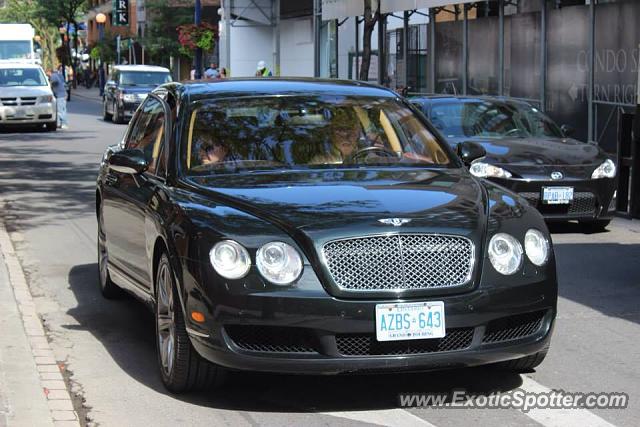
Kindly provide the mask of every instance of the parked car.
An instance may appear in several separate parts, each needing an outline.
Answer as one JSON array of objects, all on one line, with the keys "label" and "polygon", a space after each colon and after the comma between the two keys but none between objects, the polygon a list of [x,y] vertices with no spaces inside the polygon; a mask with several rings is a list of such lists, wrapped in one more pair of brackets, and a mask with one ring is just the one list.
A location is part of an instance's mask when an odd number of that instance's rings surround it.
[{"label": "parked car", "polygon": [[557,281],[551,240],[542,216],[518,196],[499,186],[471,175],[464,166],[485,152],[474,143],[460,144],[460,159],[416,110],[390,90],[362,83],[297,79],[234,79],[215,82],[169,83],[153,91],[137,111],[121,143],[106,150],[97,181],[98,254],[101,292],[111,299],[122,287],[147,303],[155,313],[158,359],[163,383],[170,391],[181,392],[217,381],[225,368],[300,374],[333,374],[366,371],[426,370],[500,363],[503,369],[528,370],[542,362],[549,346],[556,311]]},{"label": "parked car", "polygon": [[41,67],[35,64],[18,62],[0,62],[0,129],[12,126],[34,126],[40,128],[45,127],[49,131],[55,131],[57,127],[56,104],[48,79]]},{"label": "parked car", "polygon": [[166,68],[157,66],[141,65],[116,65],[113,69],[105,85],[103,101],[103,117],[105,121],[111,120],[115,123],[124,123],[129,120],[137,108],[146,97],[149,92],[159,85],[172,81],[170,71]]},{"label": "parked car", "polygon": [[573,129],[567,126],[561,127],[537,108],[523,101],[506,98],[450,96],[413,98],[411,102],[418,106],[454,149],[462,142],[471,141],[481,144],[488,154],[482,159],[476,160],[470,167],[470,172],[476,176],[486,178],[517,193],[538,209],[548,221],[578,220],[587,230],[598,231],[606,228],[615,213],[616,205],[616,163],[600,147],[570,138]]}]

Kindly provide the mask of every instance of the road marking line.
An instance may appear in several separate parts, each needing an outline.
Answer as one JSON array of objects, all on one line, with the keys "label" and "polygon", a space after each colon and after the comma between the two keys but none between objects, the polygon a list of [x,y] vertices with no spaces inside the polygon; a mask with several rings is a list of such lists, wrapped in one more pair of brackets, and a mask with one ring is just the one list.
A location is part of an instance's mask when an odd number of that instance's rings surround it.
[{"label": "road marking line", "polygon": [[[586,409],[530,409],[528,412],[520,411],[527,416],[537,422],[546,427],[580,427],[584,426],[597,427],[613,427],[614,425],[601,418],[595,414]],[[521,375],[523,383],[519,388],[528,393],[548,393],[552,390],[544,386],[527,376]]]},{"label": "road marking line", "polygon": [[337,412],[324,412],[319,414],[325,415],[378,425],[392,427],[401,426],[432,427],[436,427],[427,421],[403,409],[391,409],[389,410],[355,411]]}]

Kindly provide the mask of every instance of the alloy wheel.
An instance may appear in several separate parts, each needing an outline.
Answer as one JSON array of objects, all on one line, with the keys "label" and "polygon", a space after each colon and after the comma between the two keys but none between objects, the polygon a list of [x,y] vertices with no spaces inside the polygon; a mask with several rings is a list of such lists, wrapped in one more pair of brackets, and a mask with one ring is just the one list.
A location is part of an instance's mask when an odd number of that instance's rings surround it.
[{"label": "alloy wheel", "polygon": [[160,263],[158,273],[157,287],[158,287],[156,316],[158,340],[158,346],[162,368],[166,376],[170,377],[173,370],[176,332],[173,287],[173,281],[171,277],[171,272],[167,263]]},{"label": "alloy wheel", "polygon": [[103,227],[103,220],[102,213],[100,213],[98,221],[98,263],[100,278],[100,284],[103,289],[106,283],[108,283],[109,278],[108,275],[108,253],[106,247],[106,238]]}]

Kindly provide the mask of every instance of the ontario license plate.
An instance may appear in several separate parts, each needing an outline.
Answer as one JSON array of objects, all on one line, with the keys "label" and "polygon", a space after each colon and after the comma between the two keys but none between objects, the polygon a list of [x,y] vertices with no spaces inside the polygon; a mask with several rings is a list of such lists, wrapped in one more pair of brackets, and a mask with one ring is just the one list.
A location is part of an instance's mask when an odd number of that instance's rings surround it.
[{"label": "ontario license plate", "polygon": [[380,304],[376,305],[376,340],[381,341],[412,340],[418,339],[441,338],[445,336],[445,322],[444,303],[441,301],[431,301],[433,302],[403,303]]},{"label": "ontario license plate", "polygon": [[574,192],[574,187],[543,187],[543,203],[548,204],[569,204],[573,200]]}]

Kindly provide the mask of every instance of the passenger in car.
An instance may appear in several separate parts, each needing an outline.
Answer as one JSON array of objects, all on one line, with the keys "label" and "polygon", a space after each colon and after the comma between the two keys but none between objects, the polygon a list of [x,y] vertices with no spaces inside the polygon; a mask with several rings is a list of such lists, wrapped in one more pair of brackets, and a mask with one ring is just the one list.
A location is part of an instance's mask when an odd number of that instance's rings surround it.
[{"label": "passenger in car", "polygon": [[227,157],[228,153],[228,148],[222,142],[214,140],[210,138],[208,140],[203,142],[200,146],[199,152],[201,163],[204,165],[215,164],[224,162]]}]

